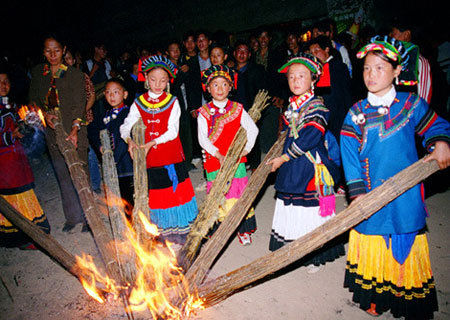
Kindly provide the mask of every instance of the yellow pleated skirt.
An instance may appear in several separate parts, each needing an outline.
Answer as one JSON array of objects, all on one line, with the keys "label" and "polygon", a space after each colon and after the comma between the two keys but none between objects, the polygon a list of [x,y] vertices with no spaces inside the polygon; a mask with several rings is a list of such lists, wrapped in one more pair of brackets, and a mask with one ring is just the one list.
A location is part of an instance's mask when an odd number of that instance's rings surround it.
[{"label": "yellow pleated skirt", "polygon": [[[2,195],[2,197],[24,216],[29,220],[40,227],[44,232],[49,233],[50,231],[50,227],[47,219],[33,189],[24,192],[11,195]],[[0,245],[8,247],[20,245],[30,241],[25,235],[0,213]]]},{"label": "yellow pleated skirt", "polygon": [[402,265],[393,258],[391,242],[388,249],[385,239],[381,236],[375,235],[366,235],[359,233],[355,230],[351,230],[350,233],[348,253],[344,286],[348,287],[354,294],[353,301],[359,303],[362,309],[367,310],[371,303],[375,303],[377,312],[380,313],[390,310],[395,317],[403,316],[407,318],[418,316],[422,319],[432,318],[433,312],[437,310],[437,302],[435,286],[429,256],[429,249],[426,234],[422,233],[417,235],[408,256]]}]

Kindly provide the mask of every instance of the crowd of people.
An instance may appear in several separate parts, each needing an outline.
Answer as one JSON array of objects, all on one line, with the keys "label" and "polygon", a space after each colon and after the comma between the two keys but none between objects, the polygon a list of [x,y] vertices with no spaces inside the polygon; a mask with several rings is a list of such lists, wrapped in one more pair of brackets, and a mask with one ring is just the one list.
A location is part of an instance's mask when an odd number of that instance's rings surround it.
[{"label": "crowd of people", "polygon": [[[249,177],[282,132],[287,132],[282,155],[263,163],[276,173],[276,202],[269,249],[274,251],[315,229],[335,215],[335,196],[344,194],[351,203],[415,161],[428,151],[443,170],[450,165],[450,128],[447,119],[446,100],[433,100],[432,66],[414,42],[414,27],[397,21],[381,36],[368,26],[357,34],[338,34],[334,20],[325,19],[316,23],[304,34],[297,30],[285,32],[283,43],[275,48],[270,30],[263,28],[243,39],[234,39],[221,33],[210,34],[207,30],[187,32],[181,40],[169,40],[164,48],[125,50],[115,59],[108,55],[107,45],[101,41],[94,44],[91,55],[87,60],[54,35],[46,37],[43,43],[44,62],[30,69],[26,98],[20,95],[24,90],[13,90],[17,76],[4,66],[0,71],[0,86],[2,121],[2,175],[0,193],[27,217],[47,232],[51,230],[33,191],[33,181],[20,141],[21,135],[14,102],[32,104],[43,110],[47,126],[45,140],[59,186],[66,220],[62,231],[69,232],[82,223],[82,231],[89,231],[77,193],[62,155],[58,148],[54,130],[55,108],[60,109],[61,123],[89,175],[93,193],[102,194],[100,130],[108,129],[117,169],[120,191],[129,217],[133,206],[133,157],[137,148],[145,149],[149,191],[150,220],[159,227],[162,239],[173,243],[176,252],[183,245],[199,210],[195,192],[204,186],[193,186],[188,173],[202,163],[206,180],[205,189],[208,193],[239,128],[245,128],[247,142],[220,213],[219,224],[242,194]],[[354,294],[353,299],[364,310],[374,315],[390,310],[395,317],[430,318],[437,309],[436,291],[429,261],[425,227],[426,213],[421,185],[417,185],[353,229],[350,234],[345,284]],[[345,254],[343,243],[331,242],[304,260],[309,272],[319,272],[320,266]],[[36,249],[34,243],[0,215],[2,245]],[[257,226],[257,212],[251,208],[236,234],[241,245],[250,245]],[[248,113],[259,90],[267,90],[271,98],[259,121],[255,122]],[[132,137],[132,128],[141,118],[145,126],[145,143],[137,146]],[[18,170],[24,175],[2,181]]]}]

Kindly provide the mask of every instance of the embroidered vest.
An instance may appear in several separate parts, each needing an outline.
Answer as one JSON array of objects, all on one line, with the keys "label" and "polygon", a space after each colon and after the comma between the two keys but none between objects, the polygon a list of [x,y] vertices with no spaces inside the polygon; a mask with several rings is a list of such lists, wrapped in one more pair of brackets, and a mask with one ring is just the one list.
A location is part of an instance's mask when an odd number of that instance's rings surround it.
[{"label": "embroidered vest", "polygon": [[[213,144],[218,148],[220,153],[225,156],[236,134],[240,127],[241,118],[243,109],[242,105],[236,102],[229,101],[224,109],[226,111],[222,114],[218,112],[219,109],[211,102],[199,108],[199,112],[204,116],[207,121],[208,127],[208,137]],[[207,172],[212,172],[220,169],[220,163],[217,158],[205,151],[204,152],[204,167]],[[241,163],[246,162],[246,157],[242,157],[240,160]]]},{"label": "embroidered vest", "polygon": [[[143,121],[146,127],[145,132],[145,141],[146,143],[160,136],[166,132],[170,115],[176,98],[170,94],[163,93],[158,99],[151,99],[146,92],[139,97],[135,101]],[[147,155],[147,168],[155,167],[159,167],[184,161],[184,155],[181,143],[178,134],[175,139],[155,146],[151,148]]]}]

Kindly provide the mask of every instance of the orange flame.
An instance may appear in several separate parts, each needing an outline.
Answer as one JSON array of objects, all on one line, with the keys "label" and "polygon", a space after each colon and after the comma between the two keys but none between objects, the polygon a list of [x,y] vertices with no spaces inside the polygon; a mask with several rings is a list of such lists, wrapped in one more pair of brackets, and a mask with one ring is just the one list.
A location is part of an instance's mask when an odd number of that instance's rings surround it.
[{"label": "orange flame", "polygon": [[39,107],[37,113],[44,127],[46,127],[46,123],[45,118],[41,109]]},{"label": "orange flame", "polygon": [[26,116],[29,111],[29,108],[27,106],[23,106],[17,111],[20,118],[20,119],[25,120]]},{"label": "orange flame", "polygon": [[20,118],[26,122],[27,122],[28,118],[27,116],[28,116],[33,113],[36,114],[41,123],[44,127],[46,127],[46,123],[45,118],[41,109],[35,105],[29,107],[25,105],[20,108],[19,108],[17,112]]},{"label": "orange flame", "polygon": [[[203,303],[196,293],[192,293],[181,269],[178,265],[176,256],[177,246],[167,241],[161,242],[156,239],[159,234],[157,226],[151,223],[143,213],[139,212],[138,216],[146,232],[150,235],[147,242],[142,244],[129,223],[125,242],[115,245],[122,253],[132,250],[136,258],[135,265],[137,272],[134,283],[129,288],[128,306],[129,310],[139,312],[147,309],[151,314],[153,318],[172,319],[184,319],[199,310],[204,308]],[[92,257],[83,254],[81,258],[77,257],[77,265],[90,275],[90,279],[81,279],[82,284],[88,294],[100,303],[105,303],[105,293],[117,298],[125,287],[116,284],[109,278],[100,273],[93,262]],[[176,301],[184,301],[181,306],[176,305]]]}]

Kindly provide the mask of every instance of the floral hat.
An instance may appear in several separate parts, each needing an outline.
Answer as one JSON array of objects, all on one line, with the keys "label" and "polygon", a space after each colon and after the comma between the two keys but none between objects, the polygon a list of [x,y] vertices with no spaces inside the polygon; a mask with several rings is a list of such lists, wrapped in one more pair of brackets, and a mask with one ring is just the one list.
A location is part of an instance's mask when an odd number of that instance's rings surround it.
[{"label": "floral hat", "polygon": [[206,91],[206,88],[208,85],[214,78],[219,77],[223,77],[231,83],[234,89],[238,88],[237,87],[237,78],[238,74],[232,69],[225,65],[212,65],[210,68],[206,69],[201,72],[201,78],[203,90]]},{"label": "floral hat", "polygon": [[282,66],[278,69],[279,74],[280,73],[287,73],[289,68],[292,64],[302,64],[306,66],[312,73],[318,75],[319,77],[322,73],[322,65],[318,59],[314,56],[313,55],[308,53],[301,52],[296,55],[292,57]]}]

